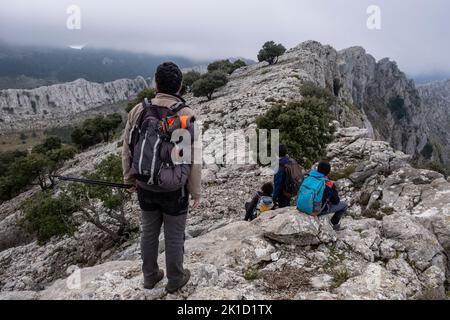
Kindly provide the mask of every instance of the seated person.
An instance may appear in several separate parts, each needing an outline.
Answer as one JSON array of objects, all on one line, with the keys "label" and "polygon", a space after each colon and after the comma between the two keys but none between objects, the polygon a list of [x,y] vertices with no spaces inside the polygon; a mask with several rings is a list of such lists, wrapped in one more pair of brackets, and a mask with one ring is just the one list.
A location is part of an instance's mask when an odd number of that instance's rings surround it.
[{"label": "seated person", "polygon": [[246,212],[245,221],[251,221],[255,219],[260,213],[271,210],[273,209],[274,205],[272,198],[273,188],[273,184],[269,182],[270,183],[265,183],[262,187],[260,191],[257,191],[251,201],[246,203],[245,206]]}]

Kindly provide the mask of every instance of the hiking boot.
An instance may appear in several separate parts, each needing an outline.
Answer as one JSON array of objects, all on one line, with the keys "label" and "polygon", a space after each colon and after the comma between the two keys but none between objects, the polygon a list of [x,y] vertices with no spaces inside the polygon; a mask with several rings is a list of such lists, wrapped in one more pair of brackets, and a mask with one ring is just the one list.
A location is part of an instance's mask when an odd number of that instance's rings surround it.
[{"label": "hiking boot", "polygon": [[336,231],[341,231],[345,229],[345,227],[342,227],[340,223],[339,224],[333,225],[333,230]]},{"label": "hiking boot", "polygon": [[168,283],[166,286],[166,291],[171,294],[174,293],[183,287],[187,284],[190,278],[191,274],[189,270],[188,269],[184,269],[184,273],[183,277],[180,281],[179,283],[175,284]]},{"label": "hiking boot", "polygon": [[156,276],[152,278],[144,279],[144,288],[149,290],[154,289],[154,288],[164,277],[164,272],[163,270],[159,270]]}]

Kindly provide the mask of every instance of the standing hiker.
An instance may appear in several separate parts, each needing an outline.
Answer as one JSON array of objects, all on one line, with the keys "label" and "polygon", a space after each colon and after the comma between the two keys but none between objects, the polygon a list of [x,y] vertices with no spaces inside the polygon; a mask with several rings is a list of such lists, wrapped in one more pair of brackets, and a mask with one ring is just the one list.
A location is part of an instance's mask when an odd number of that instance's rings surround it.
[{"label": "standing hiker", "polygon": [[[193,112],[179,95],[182,85],[182,74],[178,66],[170,62],[160,64],[155,75],[157,93],[155,98],[150,101],[146,100],[134,107],[129,114],[123,139],[123,172],[125,183],[135,186],[129,189],[130,192],[137,192],[142,214],[141,256],[143,260],[144,288],[151,289],[164,278],[164,273],[158,266],[158,257],[159,237],[162,225],[164,225],[166,268],[168,281],[166,289],[171,294],[186,285],[190,278],[190,271],[183,268],[185,231],[190,195],[194,201],[193,207],[197,208],[200,202],[201,166],[193,162],[198,153],[194,147],[195,120]],[[177,142],[173,140],[172,134],[177,129],[187,129],[192,139],[188,144],[191,149],[189,162],[173,160],[173,153],[182,158],[186,150],[178,153]],[[181,139],[177,140],[187,142]]]},{"label": "standing hiker", "polygon": [[303,179],[303,170],[297,162],[289,157],[286,146],[280,144],[279,149],[279,168],[277,172],[274,177],[274,185],[273,200],[277,208],[282,208],[290,206],[292,198],[296,196]]}]

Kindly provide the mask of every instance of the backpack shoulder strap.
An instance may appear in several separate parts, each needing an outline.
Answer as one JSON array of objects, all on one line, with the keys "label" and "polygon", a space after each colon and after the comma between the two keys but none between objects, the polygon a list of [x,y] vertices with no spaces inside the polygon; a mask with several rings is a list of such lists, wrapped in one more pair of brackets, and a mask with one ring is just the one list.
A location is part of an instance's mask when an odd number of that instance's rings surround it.
[{"label": "backpack shoulder strap", "polygon": [[186,103],[180,101],[176,103],[170,107],[169,108],[170,112],[175,115],[176,114],[180,111],[185,108],[191,108],[185,104]]},{"label": "backpack shoulder strap", "polygon": [[140,129],[142,126],[143,121],[146,114],[150,109],[153,106],[151,102],[152,101],[147,98],[146,97],[142,103],[143,108],[139,115],[135,124],[135,128],[136,127]]}]

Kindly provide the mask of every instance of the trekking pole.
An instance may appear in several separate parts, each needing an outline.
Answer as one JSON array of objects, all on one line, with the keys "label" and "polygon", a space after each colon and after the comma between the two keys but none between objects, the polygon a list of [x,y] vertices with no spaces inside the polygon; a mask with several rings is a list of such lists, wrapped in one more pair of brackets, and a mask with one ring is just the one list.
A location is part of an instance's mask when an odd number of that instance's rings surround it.
[{"label": "trekking pole", "polygon": [[80,183],[91,185],[101,186],[115,188],[124,189],[128,189],[134,186],[132,185],[115,183],[99,180],[94,180],[78,178],[62,176],[58,175],[53,175],[52,177],[56,178],[62,181],[64,181]]}]

